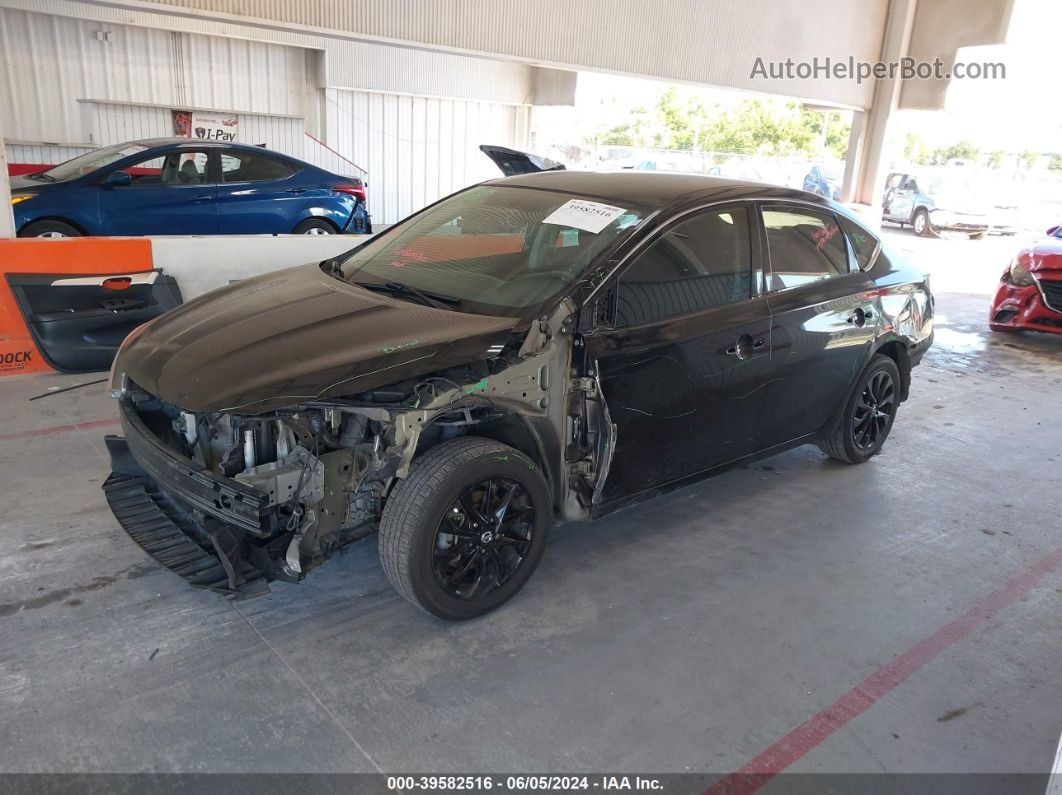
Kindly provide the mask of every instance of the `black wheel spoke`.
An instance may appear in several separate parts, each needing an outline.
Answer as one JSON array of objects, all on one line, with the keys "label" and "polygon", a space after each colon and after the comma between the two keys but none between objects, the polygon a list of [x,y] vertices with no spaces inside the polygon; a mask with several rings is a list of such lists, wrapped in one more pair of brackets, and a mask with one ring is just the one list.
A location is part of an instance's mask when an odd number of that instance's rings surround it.
[{"label": "black wheel spoke", "polygon": [[883,440],[893,413],[896,399],[896,386],[892,377],[887,371],[879,370],[871,375],[865,383],[856,402],[852,418],[852,439],[856,446],[864,450],[873,449]]},{"label": "black wheel spoke", "polygon": [[460,496],[458,501],[465,513],[466,518],[473,521],[483,523],[487,523],[488,521],[475,506],[473,502],[473,495],[471,490],[465,490]]},{"label": "black wheel spoke", "polygon": [[441,517],[435,533],[432,566],[437,582],[450,595],[460,599],[477,600],[484,598],[510,581],[531,550],[531,538],[535,522],[535,513],[527,488],[512,478],[496,476],[471,484],[463,489],[445,515]]},{"label": "black wheel spoke", "polygon": [[474,531],[462,526],[458,525],[451,511],[444,519],[444,526],[440,528],[440,532],[461,538],[466,539],[478,538],[479,534]]},{"label": "black wheel spoke", "polygon": [[444,581],[444,585],[450,586],[454,583],[467,573],[468,573],[479,556],[479,549],[473,551],[464,564],[449,575]]},{"label": "black wheel spoke", "polygon": [[494,516],[499,523],[504,522],[507,511],[515,494],[519,488],[519,484],[512,482],[508,488],[494,512]]}]

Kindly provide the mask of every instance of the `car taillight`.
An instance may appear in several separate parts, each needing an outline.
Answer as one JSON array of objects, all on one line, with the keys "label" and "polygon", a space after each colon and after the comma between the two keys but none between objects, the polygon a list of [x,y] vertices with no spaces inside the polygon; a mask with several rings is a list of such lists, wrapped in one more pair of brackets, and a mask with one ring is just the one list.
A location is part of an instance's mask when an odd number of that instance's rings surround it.
[{"label": "car taillight", "polygon": [[345,184],[331,187],[331,191],[353,196],[364,202],[367,200],[366,190],[364,184]]}]

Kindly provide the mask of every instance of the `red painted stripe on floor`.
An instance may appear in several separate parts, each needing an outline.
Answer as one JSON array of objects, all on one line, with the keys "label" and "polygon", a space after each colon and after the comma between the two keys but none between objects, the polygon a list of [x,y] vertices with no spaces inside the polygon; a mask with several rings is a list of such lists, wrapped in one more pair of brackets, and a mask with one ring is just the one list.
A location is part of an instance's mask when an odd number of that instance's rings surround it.
[{"label": "red painted stripe on floor", "polygon": [[1002,610],[1012,604],[1036,586],[1043,577],[1062,566],[1062,547],[1038,561],[974,604],[959,617],[945,625],[869,676],[839,698],[835,702],[794,729],[740,768],[708,789],[704,795],[752,795],[774,777],[811,751],[852,720],[860,715],[951,646],[981,627]]},{"label": "red painted stripe on floor", "polygon": [[120,421],[116,418],[108,418],[78,423],[55,426],[0,435],[0,441],[24,439],[53,435],[79,430],[92,429],[116,424]]}]

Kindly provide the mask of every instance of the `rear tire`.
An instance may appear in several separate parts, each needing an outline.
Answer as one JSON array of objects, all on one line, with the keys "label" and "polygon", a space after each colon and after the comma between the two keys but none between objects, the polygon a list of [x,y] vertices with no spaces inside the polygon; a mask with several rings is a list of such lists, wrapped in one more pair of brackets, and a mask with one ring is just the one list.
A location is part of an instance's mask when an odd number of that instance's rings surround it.
[{"label": "rear tire", "polygon": [[468,620],[500,607],[520,590],[533,573],[543,553],[552,516],[552,501],[545,481],[536,464],[512,447],[481,437],[462,437],[438,445],[413,462],[409,476],[395,486],[383,510],[378,540],[381,563],[389,582],[409,601],[430,614],[448,620]]},{"label": "rear tire", "polygon": [[830,458],[850,464],[863,463],[880,451],[891,430],[900,402],[901,378],[895,362],[885,355],[876,354],[861,375],[856,388],[844,408],[840,418],[830,437],[819,442],[818,446]]},{"label": "rear tire", "polygon": [[21,238],[54,238],[77,237],[83,236],[81,231],[75,227],[62,221],[49,219],[29,223],[20,230],[17,236]]},{"label": "rear tire", "polygon": [[316,235],[330,235],[338,233],[336,227],[328,221],[321,219],[314,218],[301,221],[293,230],[293,234]]}]

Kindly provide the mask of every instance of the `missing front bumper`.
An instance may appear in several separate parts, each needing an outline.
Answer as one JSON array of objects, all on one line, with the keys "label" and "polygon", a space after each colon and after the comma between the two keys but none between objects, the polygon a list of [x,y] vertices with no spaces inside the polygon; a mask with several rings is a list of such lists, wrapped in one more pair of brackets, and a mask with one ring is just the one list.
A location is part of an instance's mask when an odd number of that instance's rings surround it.
[{"label": "missing front bumper", "polygon": [[176,573],[194,586],[244,598],[265,593],[269,590],[264,574],[234,554],[224,534],[216,532],[211,537],[213,551],[208,551],[196,538],[197,534],[190,518],[168,500],[149,476],[112,473],[102,486],[113,513],[121,526],[136,543],[155,560]]}]

